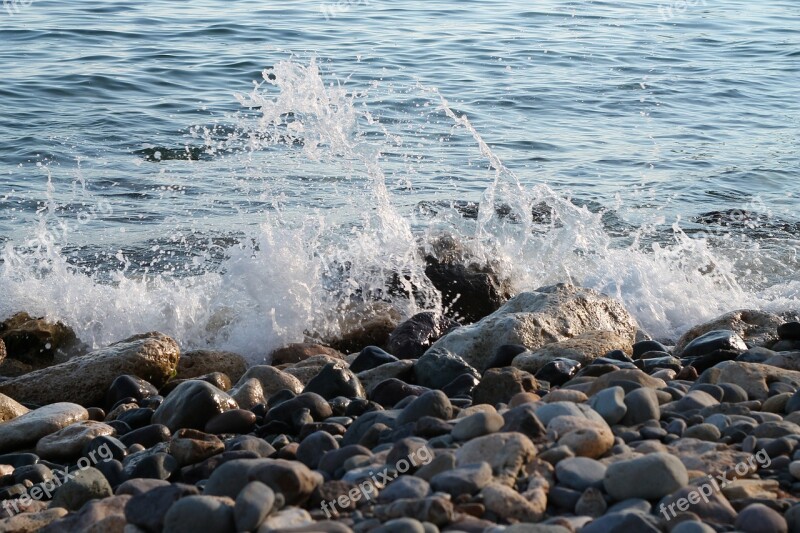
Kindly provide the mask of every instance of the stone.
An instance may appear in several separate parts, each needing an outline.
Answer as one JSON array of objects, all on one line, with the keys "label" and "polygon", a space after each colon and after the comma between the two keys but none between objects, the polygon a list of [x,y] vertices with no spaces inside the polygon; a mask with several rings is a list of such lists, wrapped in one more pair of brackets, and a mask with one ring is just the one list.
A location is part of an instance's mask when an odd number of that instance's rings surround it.
[{"label": "stone", "polygon": [[525,435],[534,442],[538,442],[544,437],[546,432],[542,423],[536,414],[537,409],[534,404],[526,403],[515,407],[503,413],[505,424],[500,430],[504,432],[518,432]]},{"label": "stone", "polygon": [[13,399],[3,394],[0,394],[0,424],[11,420],[29,412],[30,410]]},{"label": "stone", "polygon": [[511,488],[501,484],[491,484],[481,489],[481,495],[486,509],[505,519],[518,520],[524,522],[537,522],[541,520],[544,514],[545,506],[536,505]]},{"label": "stone", "polygon": [[412,518],[398,518],[396,519],[387,521],[382,525],[371,530],[371,533],[425,533],[428,531],[421,522]]},{"label": "stone", "polygon": [[702,522],[694,520],[686,520],[677,524],[670,531],[670,533],[715,533],[715,530]]},{"label": "stone", "polygon": [[678,352],[682,358],[688,358],[701,356],[719,350],[747,351],[747,347],[743,339],[734,332],[730,330],[712,330],[696,338],[684,346],[682,351]]},{"label": "stone", "polygon": [[398,500],[389,504],[381,505],[376,506],[373,511],[376,517],[382,521],[388,521],[392,519],[406,517],[414,518],[422,522],[429,522],[437,526],[443,526],[453,521],[454,510],[453,505],[450,500],[440,496],[432,496],[424,499],[408,499]]},{"label": "stone", "polygon": [[88,411],[81,406],[71,403],[54,403],[26,413],[11,420],[0,424],[0,453],[26,448],[34,444],[42,438],[72,424],[88,420]]},{"label": "stone", "polygon": [[453,428],[452,433],[453,438],[458,441],[468,441],[474,438],[497,432],[506,424],[504,418],[496,412],[478,412],[459,420]]},{"label": "stone", "polygon": [[483,369],[484,372],[492,368],[504,368],[510,366],[514,358],[518,355],[528,350],[524,345],[508,344],[499,346],[495,352],[492,358]]},{"label": "stone", "polygon": [[780,317],[766,312],[754,310],[737,310],[723,315],[709,322],[696,326],[683,334],[677,342],[674,350],[674,354],[682,354],[688,344],[706,333],[717,330],[726,330],[731,331],[745,342],[753,346],[764,346],[777,340],[777,329],[783,321]]},{"label": "stone", "polygon": [[260,404],[267,404],[267,399],[265,397],[261,382],[254,378],[250,378],[241,382],[229,391],[229,395],[237,404],[242,409],[250,410]]},{"label": "stone", "polygon": [[434,350],[432,349],[425,352],[416,362],[414,366],[414,370],[418,385],[434,389],[441,389],[463,374],[468,374],[477,378],[481,377],[478,371],[465,362],[461,357],[451,352],[444,350]]},{"label": "stone", "polygon": [[348,369],[346,363],[330,363],[324,366],[320,372],[309,381],[303,391],[318,394],[324,398],[329,400],[337,397],[354,398],[365,398],[366,394],[359,380],[354,373]]},{"label": "stone", "polygon": [[[488,462],[483,461],[478,463],[452,469],[446,469],[430,478],[430,485],[433,490],[440,492],[446,492],[455,498],[464,494],[471,495],[482,489],[492,481],[492,469]],[[420,473],[418,470],[417,474],[419,477]],[[432,461],[429,465],[433,465]]]},{"label": "stone", "polygon": [[76,511],[82,507],[86,502],[96,499],[102,499],[113,495],[113,491],[107,480],[101,472],[95,468],[90,467],[76,471],[71,479],[57,489],[52,500],[51,507],[61,507],[71,511]]},{"label": "stone", "polygon": [[247,360],[241,355],[233,352],[212,350],[194,350],[181,354],[175,379],[185,380],[198,378],[202,376],[217,372],[225,373],[233,382],[237,382],[246,371],[248,366]]},{"label": "stone", "polygon": [[788,524],[782,515],[764,504],[758,503],[754,503],[741,510],[735,522],[735,527],[739,530],[745,533],[760,533],[766,531],[777,533],[788,533]]},{"label": "stone", "polygon": [[770,365],[755,363],[748,363],[736,361],[725,361],[705,371],[698,380],[707,383],[732,384],[737,385],[743,389],[751,400],[765,400],[769,394],[769,384],[776,382],[788,383],[796,388],[800,387],[800,372],[778,368]]},{"label": "stone", "polygon": [[652,500],[661,498],[680,489],[688,483],[688,473],[685,467],[677,457],[664,453],[653,453],[637,458],[619,461],[612,464],[607,468],[603,483],[606,492],[618,502],[630,498],[640,498]]},{"label": "stone", "polygon": [[495,405],[499,403],[507,403],[515,395],[522,392],[528,392],[537,390],[539,386],[535,378],[530,373],[512,367],[493,368],[486,371],[481,381],[473,391],[473,403]]},{"label": "stone", "polygon": [[255,379],[259,381],[263,393],[263,397],[268,398],[280,391],[285,389],[297,394],[301,393],[304,386],[302,382],[292,375],[271,366],[263,365],[257,365],[249,368],[236,383],[232,392],[243,383],[250,379]]},{"label": "stone", "polygon": [[222,498],[204,495],[191,495],[180,499],[170,507],[164,519],[164,533],[193,533],[199,531],[211,533],[227,533],[235,530],[233,507],[230,502]]},{"label": "stone", "polygon": [[219,414],[211,418],[205,426],[205,432],[213,434],[246,434],[250,432],[256,424],[257,418],[255,414],[251,411],[243,409],[232,409]]},{"label": "stone", "polygon": [[270,487],[275,493],[283,495],[287,505],[301,505],[307,501],[316,488],[324,482],[321,474],[310,469],[299,462],[280,459],[265,459],[263,464],[250,472],[249,479],[255,481],[259,481]]},{"label": "stone", "polygon": [[211,418],[225,411],[238,408],[235,401],[226,393],[204,381],[196,380],[190,380],[180,384],[174,391],[168,395],[153,415],[152,420],[153,424],[161,424],[169,428],[173,432],[183,428],[202,430]]},{"label": "stone", "polygon": [[567,447],[575,456],[587,457],[596,459],[602,456],[610,450],[614,444],[614,436],[611,430],[602,418],[598,420],[588,418],[584,416],[562,415],[551,419],[547,425],[548,434],[556,436],[558,445]]},{"label": "stone", "polygon": [[277,421],[295,426],[296,415],[304,409],[307,409],[310,417],[315,421],[322,421],[332,416],[332,409],[328,402],[317,393],[306,392],[281,403],[271,408],[268,412],[265,421]]},{"label": "stone", "polygon": [[624,402],[627,410],[622,422],[625,426],[630,426],[646,422],[650,420],[659,420],[660,416],[660,409],[657,395],[654,389],[646,388],[640,388],[627,393],[624,398]]},{"label": "stone", "polygon": [[138,402],[148,397],[158,395],[158,390],[154,386],[145,380],[136,376],[126,375],[122,375],[113,380],[106,394],[106,406],[110,409],[124,399],[132,399]]},{"label": "stone", "polygon": [[637,359],[641,358],[649,352],[660,352],[666,354],[670,353],[669,352],[668,348],[659,342],[652,340],[643,340],[633,344],[632,349],[632,358]]},{"label": "stone", "polygon": [[431,492],[431,488],[428,482],[421,478],[409,475],[401,475],[389,483],[380,493],[378,497],[379,503],[386,503],[402,499],[421,499],[427,497]]},{"label": "stone", "polygon": [[507,344],[523,345],[529,350],[534,350],[550,343],[562,341],[590,331],[603,330],[610,331],[632,342],[637,328],[636,322],[620,303],[592,290],[580,288],[570,285],[561,284],[542,288],[517,295],[492,314],[472,325],[455,329],[434,344],[436,348],[456,353],[474,368],[484,368],[500,346]]},{"label": "stone", "polygon": [[45,459],[54,461],[72,459],[78,456],[87,445],[97,437],[115,435],[115,430],[110,426],[101,422],[86,420],[65,427],[40,439],[36,446],[36,454]]},{"label": "stone", "polygon": [[624,400],[625,396],[624,389],[618,386],[614,386],[603,390],[593,395],[589,400],[589,405],[610,425],[618,424],[623,418],[627,412],[627,407]]},{"label": "stone", "polygon": [[657,517],[640,512],[624,512],[619,512],[609,513],[592,521],[581,529],[581,533],[602,533],[624,531],[634,531],[637,533],[660,533],[663,531],[661,525]]},{"label": "stone", "polygon": [[[414,360],[400,360],[395,362],[384,364],[372,369],[360,372],[356,375],[368,393],[368,397],[372,397],[376,388],[382,383],[389,380],[395,380],[403,382],[412,381],[413,374]],[[408,387],[414,388],[417,386],[408,385]]]},{"label": "stone", "polygon": [[706,441],[717,442],[721,436],[721,432],[716,426],[706,423],[691,426],[685,430],[682,436],[685,438],[693,438]]},{"label": "stone", "polygon": [[183,466],[195,464],[224,451],[225,447],[222,441],[218,437],[192,429],[182,429],[173,434],[169,447],[169,452],[177,461],[179,466]]},{"label": "stone", "polygon": [[368,346],[363,348],[354,361],[349,365],[349,370],[357,374],[364,371],[371,370],[385,364],[397,362],[398,358],[390,354],[377,346]]},{"label": "stone", "polygon": [[160,450],[167,449],[166,446],[159,446],[129,455],[125,460],[123,472],[127,479],[136,478],[167,479],[180,468],[176,459],[171,455]]},{"label": "stone", "polygon": [[121,532],[126,524],[124,512],[127,503],[132,497],[128,495],[118,495],[99,500],[88,501],[77,513],[73,513],[61,520],[52,524],[45,529],[45,533],[70,533],[76,531],[97,533],[102,532]]},{"label": "stone", "polygon": [[601,491],[594,487],[589,487],[582,493],[578,501],[576,502],[574,510],[577,515],[589,516],[593,518],[597,518],[603,516],[607,509],[607,504]]},{"label": "stone", "polygon": [[42,530],[47,526],[67,515],[68,511],[62,508],[45,509],[38,512],[26,512],[12,516],[8,518],[0,519],[0,531],[11,533],[34,533]]},{"label": "stone", "polygon": [[311,469],[317,469],[322,458],[329,451],[339,449],[339,442],[330,434],[324,431],[317,431],[307,436],[299,445],[296,455],[297,459]]},{"label": "stone", "polygon": [[575,360],[563,357],[557,357],[545,363],[534,375],[537,380],[547,381],[552,386],[561,386],[573,378],[583,366]]},{"label": "stone", "polygon": [[425,416],[430,416],[446,420],[452,418],[452,404],[445,394],[440,391],[434,390],[425,393],[418,397],[405,407],[397,418],[397,425],[401,426],[408,423],[415,422]]},{"label": "stone", "polygon": [[555,471],[556,477],[560,483],[572,489],[583,491],[591,487],[602,487],[607,468],[603,463],[587,457],[575,457],[564,459],[557,463]]},{"label": "stone", "polygon": [[273,490],[268,486],[258,481],[252,481],[245,486],[239,493],[236,498],[234,512],[234,517],[237,531],[255,531],[263,521],[272,511],[276,503],[276,496]]},{"label": "stone", "polygon": [[240,492],[250,481],[250,475],[256,470],[265,465],[270,464],[270,459],[234,459],[226,462],[218,466],[209,477],[204,488],[204,494],[219,496],[223,496],[235,499]]},{"label": "stone", "polygon": [[495,433],[474,439],[466,443],[456,451],[456,466],[461,467],[486,461],[491,465],[494,476],[502,483],[511,485],[522,468],[536,457],[536,449],[528,437],[520,433]]},{"label": "stone", "polygon": [[[388,352],[400,359],[417,359],[439,339],[448,332],[459,327],[458,323],[435,312],[423,312],[415,315],[401,324],[390,334],[387,346]],[[452,350],[455,354],[460,352]]]},{"label": "stone", "polygon": [[[4,346],[3,355],[30,365],[36,368],[43,368],[59,360],[63,360],[80,352],[83,347],[72,329],[61,322],[50,322],[43,318],[34,318],[24,312],[20,312],[0,323],[0,341]],[[4,357],[0,357],[1,362]]]},{"label": "stone", "polygon": [[[268,517],[262,524],[257,531],[257,533],[280,533],[301,532],[308,531],[304,528],[307,526],[317,527],[313,519],[309,513],[305,510],[300,508],[291,507],[280,511]],[[316,528],[309,530],[314,533],[318,531]]]},{"label": "stone", "polygon": [[319,344],[303,343],[293,343],[274,351],[269,355],[270,365],[277,366],[287,364],[295,364],[306,360],[317,355],[324,355],[338,359],[344,359],[344,354],[333,348]]},{"label": "stone", "polygon": [[781,324],[777,329],[777,333],[780,339],[783,340],[796,341],[800,340],[800,322],[795,321]]},{"label": "stone", "polygon": [[20,376],[0,383],[0,393],[7,394],[18,401],[42,405],[63,401],[85,405],[94,405],[102,402],[106,391],[117,377],[124,374],[137,376],[159,387],[175,374],[180,352],[177,342],[161,333],[149,333],[134,336],[83,356],[75,357],[65,362]]},{"label": "stone", "polygon": [[642,387],[657,389],[662,389],[668,386],[663,380],[652,377],[638,369],[622,369],[606,373],[596,378],[585,392],[588,396],[592,396],[600,391],[619,384],[621,382],[632,382],[637,384]]},{"label": "stone", "polygon": [[548,363],[560,358],[567,358],[575,361],[584,366],[588,365],[594,360],[610,351],[619,349],[628,354],[632,353],[632,341],[630,336],[624,337],[610,331],[590,331],[571,338],[546,345],[534,351],[522,353],[516,357],[512,363],[513,366],[532,373],[536,373]]}]

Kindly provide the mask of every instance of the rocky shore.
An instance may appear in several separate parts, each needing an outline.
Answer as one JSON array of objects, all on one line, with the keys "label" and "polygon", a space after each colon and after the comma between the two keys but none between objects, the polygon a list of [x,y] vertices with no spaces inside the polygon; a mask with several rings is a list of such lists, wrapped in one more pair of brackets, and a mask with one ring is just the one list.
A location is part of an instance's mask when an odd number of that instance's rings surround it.
[{"label": "rocky shore", "polygon": [[501,290],[473,291],[458,315],[476,322],[463,326],[452,318],[424,312],[387,329],[387,320],[323,344],[294,344],[270,354],[271,365],[249,366],[239,354],[214,351],[182,351],[173,339],[160,333],[144,333],[89,353],[68,327],[21,313],[0,323],[0,532],[345,532],[417,532],[600,533],[609,531],[695,533],[719,531],[800,532],[800,327],[797,314],[776,315],[754,310],[734,311],[691,329],[673,342],[652,341],[620,303],[593,290],[558,284],[517,295],[506,301]]}]

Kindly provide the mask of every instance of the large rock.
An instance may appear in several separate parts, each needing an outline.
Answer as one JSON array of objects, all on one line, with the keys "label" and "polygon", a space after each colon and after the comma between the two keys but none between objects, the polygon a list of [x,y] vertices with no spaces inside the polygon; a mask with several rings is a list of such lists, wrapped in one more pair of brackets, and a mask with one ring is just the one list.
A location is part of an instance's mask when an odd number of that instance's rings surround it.
[{"label": "large rock", "polygon": [[630,356],[632,352],[632,339],[628,337],[623,337],[611,331],[593,331],[582,334],[570,339],[549,344],[533,352],[525,352],[515,357],[512,362],[512,366],[535,374],[546,364],[559,358],[565,357],[578,362],[582,365],[587,365],[597,358],[613,350],[621,350]]},{"label": "large rock", "polygon": [[458,327],[458,323],[437,313],[431,312],[423,312],[415,315],[401,324],[391,333],[387,345],[387,351],[400,359],[417,359],[437,340],[451,330]]},{"label": "large rock", "polygon": [[415,364],[414,369],[417,383],[422,386],[434,389],[441,389],[458,377],[463,374],[469,374],[479,379],[480,374],[460,357],[456,354],[441,350],[428,350],[425,354],[420,357]]},{"label": "large rock", "polygon": [[0,394],[0,424],[18,417],[30,411],[30,410],[6,395]]},{"label": "large rock", "polygon": [[558,284],[519,294],[510,300],[494,313],[472,325],[455,329],[434,344],[434,348],[447,350],[458,354],[474,367],[485,368],[500,346],[508,344],[524,345],[528,350],[535,350],[547,344],[562,341],[592,331],[601,330],[610,331],[632,343],[637,329],[636,321],[619,302],[595,291],[566,284]]},{"label": "large rock", "polygon": [[236,403],[229,395],[204,381],[196,380],[190,380],[182,383],[168,395],[152,416],[152,423],[167,426],[173,433],[179,429],[196,429],[202,431],[210,419],[221,413],[238,407]]},{"label": "large rock", "polygon": [[190,379],[217,372],[221,372],[227,375],[235,384],[247,370],[247,360],[242,356],[233,352],[204,350],[196,350],[181,354],[178,366],[176,379]]},{"label": "large rock", "polygon": [[54,403],[40,408],[22,415],[10,421],[0,424],[0,453],[6,452],[28,447],[34,444],[40,439],[74,423],[87,420],[89,415],[86,409],[79,405],[68,403]]},{"label": "large rock", "polygon": [[513,396],[519,393],[535,391],[539,387],[536,379],[530,374],[513,367],[488,369],[480,382],[473,391],[473,401],[474,405],[483,404],[495,405],[499,403],[508,403]]},{"label": "large rock", "polygon": [[335,349],[345,353],[355,353],[367,346],[377,346],[382,347],[386,346],[390,333],[402,322],[402,316],[398,310],[384,302],[370,302],[356,305],[345,310],[337,316],[339,333],[335,338],[327,339],[325,343]]},{"label": "large rock", "polygon": [[153,332],[134,336],[83,356],[0,383],[0,391],[22,402],[42,405],[62,401],[88,405],[100,404],[110,386],[117,377],[124,374],[137,376],[157,386],[161,386],[176,373],[180,352],[178,344],[168,336]]},{"label": "large rock", "polygon": [[738,310],[727,313],[708,322],[694,327],[682,335],[675,345],[674,353],[680,354],[691,341],[711,331],[718,330],[731,330],[740,336],[750,346],[760,346],[769,345],[778,339],[777,329],[784,321],[781,317],[761,311],[751,310]]},{"label": "large rock", "polygon": [[725,361],[703,372],[698,381],[715,384],[736,384],[746,391],[751,400],[765,400],[769,395],[769,384],[776,382],[787,383],[796,388],[800,386],[800,372],[779,368],[764,364],[733,361]]},{"label": "large rock", "polygon": [[79,350],[81,346],[73,330],[61,322],[50,323],[43,318],[35,318],[21,311],[0,324],[0,341],[4,342],[9,357],[31,365],[35,368],[45,367],[59,359],[65,359]]}]

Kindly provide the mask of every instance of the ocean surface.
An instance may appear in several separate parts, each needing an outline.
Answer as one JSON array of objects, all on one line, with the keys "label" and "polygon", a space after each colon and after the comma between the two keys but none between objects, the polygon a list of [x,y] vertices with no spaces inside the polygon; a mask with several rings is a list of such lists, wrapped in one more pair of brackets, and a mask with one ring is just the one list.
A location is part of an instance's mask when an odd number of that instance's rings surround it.
[{"label": "ocean surface", "polygon": [[[377,299],[405,314],[442,306],[425,275],[420,250],[447,233],[481,263],[489,264],[519,292],[562,280],[594,287],[621,299],[653,337],[669,340],[696,323],[732,309],[747,307],[778,311],[800,309],[800,197],[800,14],[796,0],[577,1],[465,0],[238,1],[206,0],[186,2],[4,0],[0,17],[0,316],[23,310],[68,322],[85,342],[97,347],[142,331],[159,330],[176,337],[183,346],[234,349],[259,362],[274,347],[312,335],[335,336],[346,320],[371,311]],[[415,289],[388,297],[392,278]]]}]

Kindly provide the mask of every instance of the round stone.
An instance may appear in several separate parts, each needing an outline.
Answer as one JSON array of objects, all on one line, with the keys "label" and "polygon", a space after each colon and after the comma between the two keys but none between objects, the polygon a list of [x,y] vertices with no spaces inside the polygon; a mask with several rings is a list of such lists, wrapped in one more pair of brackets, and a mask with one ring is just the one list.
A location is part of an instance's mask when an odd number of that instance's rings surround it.
[{"label": "round stone", "polygon": [[101,422],[87,420],[66,427],[39,440],[36,447],[36,452],[41,458],[52,460],[70,459],[79,455],[87,444],[97,437],[115,435],[115,430],[110,426]]},{"label": "round stone", "polygon": [[653,453],[639,458],[621,461],[611,464],[607,469],[603,483],[607,493],[618,501],[630,498],[640,498],[651,500],[663,497],[679,489],[688,483],[688,473],[684,465],[677,457],[664,453]]},{"label": "round stone", "polygon": [[556,466],[556,476],[559,482],[568,487],[576,490],[583,491],[590,487],[601,487],[608,467],[598,461],[587,457],[573,457],[561,460]]}]

